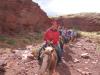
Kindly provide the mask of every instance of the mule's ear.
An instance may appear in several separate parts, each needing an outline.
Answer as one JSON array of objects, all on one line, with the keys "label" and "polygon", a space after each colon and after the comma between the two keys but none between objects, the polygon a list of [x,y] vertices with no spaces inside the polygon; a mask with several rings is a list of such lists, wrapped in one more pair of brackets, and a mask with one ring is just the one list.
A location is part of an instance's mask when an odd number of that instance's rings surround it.
[{"label": "mule's ear", "polygon": [[51,54],[54,50],[54,47],[51,51]]}]

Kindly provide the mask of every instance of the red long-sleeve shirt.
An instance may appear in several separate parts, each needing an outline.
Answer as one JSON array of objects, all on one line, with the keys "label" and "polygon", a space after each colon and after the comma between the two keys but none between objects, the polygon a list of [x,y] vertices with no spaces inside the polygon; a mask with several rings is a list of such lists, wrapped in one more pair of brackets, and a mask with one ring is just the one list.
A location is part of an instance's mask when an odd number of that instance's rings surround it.
[{"label": "red long-sleeve shirt", "polygon": [[56,30],[49,29],[49,31],[48,29],[44,35],[44,39],[47,43],[47,40],[52,41],[54,45],[57,45],[59,40],[59,32]]}]

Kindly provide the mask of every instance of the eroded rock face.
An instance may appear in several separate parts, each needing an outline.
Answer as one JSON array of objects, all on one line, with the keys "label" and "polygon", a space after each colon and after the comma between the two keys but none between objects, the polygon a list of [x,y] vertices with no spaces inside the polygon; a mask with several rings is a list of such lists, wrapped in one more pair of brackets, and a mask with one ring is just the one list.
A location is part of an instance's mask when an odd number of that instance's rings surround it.
[{"label": "eroded rock face", "polygon": [[73,28],[73,27],[80,30],[87,31],[100,31],[100,13],[81,13],[79,14],[75,14],[64,16],[62,17],[64,22],[64,25],[68,28]]},{"label": "eroded rock face", "polygon": [[0,33],[10,33],[10,34],[22,32],[31,32],[40,30],[44,30],[48,25],[48,20],[49,20],[46,14],[43,10],[41,10],[40,6],[37,6],[39,5],[33,2],[31,1],[33,0],[0,0]]}]

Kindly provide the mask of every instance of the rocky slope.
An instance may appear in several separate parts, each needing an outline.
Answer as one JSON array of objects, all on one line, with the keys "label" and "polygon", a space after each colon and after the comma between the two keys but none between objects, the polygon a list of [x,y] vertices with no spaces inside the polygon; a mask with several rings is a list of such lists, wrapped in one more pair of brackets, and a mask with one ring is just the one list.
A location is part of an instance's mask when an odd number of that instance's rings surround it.
[{"label": "rocky slope", "polygon": [[[73,28],[73,27],[80,30],[87,31],[100,31],[100,13],[81,13],[79,14],[73,14],[65,16],[63,16],[64,24],[65,26],[69,28]],[[59,18],[60,20],[60,17]]]},{"label": "rocky slope", "polygon": [[[65,45],[67,46],[65,47],[63,57],[64,57],[61,64],[58,65],[56,70],[56,74],[53,75],[100,75],[100,43],[95,37],[95,39],[91,37],[92,38],[86,37],[82,37],[77,40],[77,41],[72,44]],[[30,53],[30,49],[29,51],[28,48],[32,49],[32,47],[31,45],[26,47],[28,49],[18,49],[12,50],[8,48],[2,49],[4,48],[0,48],[0,63],[5,64],[4,68],[5,70],[6,71],[2,71],[0,68],[1,73],[0,74],[1,75],[2,72],[2,75],[37,75],[38,71],[39,73],[39,68],[38,61],[36,60],[25,59],[25,57],[22,57],[26,54],[29,54]],[[39,44],[33,47],[34,49],[35,47],[35,49],[39,47],[41,45]],[[98,45],[98,49],[97,47]]]},{"label": "rocky slope", "polygon": [[44,30],[48,25],[48,18],[46,14],[43,10],[41,10],[40,6],[36,3],[32,2],[32,0],[0,0],[0,33],[7,33],[11,34],[23,32],[31,32],[39,30]]}]

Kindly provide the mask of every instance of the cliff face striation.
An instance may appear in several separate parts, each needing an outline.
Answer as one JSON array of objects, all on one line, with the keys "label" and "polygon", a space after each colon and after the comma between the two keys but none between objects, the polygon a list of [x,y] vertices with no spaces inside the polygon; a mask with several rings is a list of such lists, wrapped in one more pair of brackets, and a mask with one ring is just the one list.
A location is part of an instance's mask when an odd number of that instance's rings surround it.
[{"label": "cliff face striation", "polygon": [[48,21],[49,19],[45,12],[42,10],[41,9],[39,5],[38,7],[38,4],[31,1],[33,0],[0,0],[0,32],[1,34],[6,33],[10,34],[23,32],[27,33],[25,32],[31,32],[44,30],[47,26],[48,28]]},{"label": "cliff face striation", "polygon": [[[81,13],[79,14],[75,14],[64,16],[62,16],[62,17],[65,27],[70,28],[74,28],[85,31],[100,31],[100,13]],[[62,19],[60,17],[57,19]]]}]

